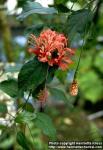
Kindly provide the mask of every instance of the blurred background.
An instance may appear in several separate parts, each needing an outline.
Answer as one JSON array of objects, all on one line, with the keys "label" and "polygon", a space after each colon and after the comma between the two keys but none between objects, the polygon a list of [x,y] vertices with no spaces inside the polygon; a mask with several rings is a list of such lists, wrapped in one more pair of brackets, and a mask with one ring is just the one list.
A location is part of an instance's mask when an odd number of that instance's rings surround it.
[{"label": "blurred background", "polygon": [[[33,14],[28,17],[24,20],[16,19],[22,11],[27,1],[28,0],[0,0],[0,82],[6,79],[10,79],[13,77],[17,78],[17,75],[21,67],[25,61],[32,57],[27,53],[27,40],[30,33],[34,33],[35,35],[39,35],[40,31],[46,26],[54,29],[61,32],[64,24],[68,16],[68,12],[64,12],[72,7],[72,10],[75,11],[85,7],[90,1],[90,7],[96,5],[95,15],[93,19],[93,24],[89,30],[87,34],[87,40],[84,40],[85,45],[82,47],[83,43],[83,39],[80,34],[76,34],[70,44],[72,48],[77,48],[75,57],[73,58],[75,63],[70,67],[69,71],[64,71],[58,70],[54,79],[50,86],[61,88],[64,91],[69,100],[69,104],[67,105],[61,99],[58,91],[51,91],[53,97],[50,96],[44,111],[52,118],[55,128],[56,126],[57,131],[57,139],[60,141],[103,141],[103,1],[101,0],[94,1],[86,0],[53,0],[35,0],[45,7],[54,6],[59,10],[59,14],[47,15]],[[22,103],[22,99],[21,101],[11,99],[8,95],[3,92],[3,87],[0,87],[0,150],[20,150],[22,149],[16,142],[15,136],[16,134],[13,123],[10,121],[11,117],[9,114],[15,115],[17,107]],[[49,139],[42,134],[42,131],[31,123],[30,126],[31,126],[33,137],[34,135],[35,150],[47,150],[47,142]],[[79,87],[79,94],[75,97],[70,96],[69,92],[69,88],[71,81],[72,83],[74,73],[77,65],[80,52],[81,48],[83,48],[83,51],[78,72],[77,79]],[[31,100],[27,108],[31,111],[33,106],[32,107]],[[29,134],[29,141],[32,142],[32,138]],[[9,128],[5,130],[5,126]],[[4,109],[7,105],[7,110]],[[78,20],[79,23],[82,20]]]}]

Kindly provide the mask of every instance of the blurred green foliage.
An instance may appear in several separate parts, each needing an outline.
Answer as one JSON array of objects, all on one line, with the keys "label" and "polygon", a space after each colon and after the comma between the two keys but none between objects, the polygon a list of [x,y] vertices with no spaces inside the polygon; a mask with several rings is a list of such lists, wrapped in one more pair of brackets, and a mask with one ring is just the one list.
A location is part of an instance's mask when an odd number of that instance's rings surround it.
[{"label": "blurred green foliage", "polygon": [[[18,111],[15,117],[11,116],[12,119],[9,121],[13,122],[10,127],[7,125],[0,125],[0,149],[4,150],[13,149],[22,150],[22,148],[27,149],[32,149],[35,147],[36,150],[42,150],[47,149],[47,141],[51,139],[64,140],[66,139],[71,140],[77,140],[82,141],[87,139],[93,141],[101,140],[101,136],[98,129],[95,125],[91,123],[87,120],[83,110],[79,110],[74,107],[72,107],[74,102],[79,98],[79,104],[83,103],[84,105],[87,100],[93,104],[99,101],[103,101],[103,63],[103,5],[102,0],[95,2],[91,0],[87,1],[81,0],[54,0],[54,4],[47,8],[45,8],[38,3],[30,1],[18,0],[17,8],[21,7],[23,10],[22,14],[17,18],[21,19],[15,21],[15,16],[11,15],[8,17],[14,20],[16,26],[23,27],[21,34],[27,37],[32,33],[38,36],[42,30],[46,28],[50,28],[59,32],[64,32],[69,40],[68,44],[77,49],[76,51],[76,55],[73,59],[75,63],[71,65],[69,70],[63,72],[60,70],[49,70],[50,75],[48,81],[52,80],[54,76],[54,72],[56,71],[54,79],[53,84],[48,84],[49,94],[50,98],[55,100],[54,106],[47,107],[45,111],[48,114],[36,112],[35,105],[35,99],[33,104],[28,101],[24,104],[25,97],[19,97],[18,86],[22,90],[24,95],[26,90],[31,88],[31,87],[39,85],[44,87],[43,81],[45,80],[45,76],[47,67],[45,64],[42,71],[42,67],[38,67],[38,62],[35,68],[37,69],[33,72],[34,63],[33,59],[26,63],[21,70],[22,63],[30,57],[25,49],[27,45],[22,47],[14,42],[13,48],[15,55],[15,62],[16,66],[4,67],[4,75],[9,79],[4,81],[0,82],[0,90],[1,90],[11,97],[11,102],[15,97],[15,102],[17,106],[16,109],[23,109],[22,111]],[[81,49],[83,49],[77,76],[77,79],[79,87],[79,92],[78,97],[74,98],[70,97],[69,92],[69,86],[73,79],[74,73],[76,69]],[[5,102],[0,102],[0,116],[9,115],[7,106]],[[14,74],[20,71],[19,78],[19,86],[17,83],[17,79],[12,78],[8,78],[7,74],[9,73]],[[57,109],[55,103],[61,101],[66,102],[64,107],[64,105]],[[40,89],[40,87],[36,87],[36,92],[32,91],[33,98],[37,96],[36,95]],[[21,52],[25,53],[25,58],[20,61],[19,55],[20,57]],[[72,8],[68,7],[67,2],[72,2]],[[72,105],[70,105],[71,109],[67,107],[73,99]],[[78,6],[76,11],[74,8],[76,4]],[[43,74],[40,79],[39,74]],[[55,124],[54,128],[53,122]],[[49,114],[50,116],[46,115]]]}]

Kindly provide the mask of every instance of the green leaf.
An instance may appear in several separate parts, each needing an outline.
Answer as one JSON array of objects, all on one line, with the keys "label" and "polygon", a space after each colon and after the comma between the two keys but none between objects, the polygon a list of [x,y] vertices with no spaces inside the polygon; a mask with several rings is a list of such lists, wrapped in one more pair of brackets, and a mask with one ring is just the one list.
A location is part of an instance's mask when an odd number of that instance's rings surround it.
[{"label": "green leaf", "polygon": [[52,7],[48,8],[42,6],[40,3],[36,2],[29,2],[28,0],[27,5],[25,5],[23,13],[17,18],[19,19],[23,19],[29,16],[30,15],[35,13],[40,14],[53,14],[57,13],[57,10],[56,9]]},{"label": "green leaf", "polygon": [[[1,150],[8,149],[14,144],[15,140],[14,136],[12,135],[7,136],[9,137],[3,138],[3,140],[0,140],[0,148]],[[3,134],[5,133],[4,131]]]},{"label": "green leaf", "polygon": [[66,32],[67,32],[70,39],[71,40],[74,38],[77,33],[80,33],[78,34],[83,35],[87,30],[90,26],[90,24],[92,21],[93,16],[92,12],[88,9],[81,9],[83,10],[79,10],[74,12],[68,17],[66,25]]},{"label": "green leaf", "polygon": [[96,56],[94,64],[103,74],[103,51],[100,51],[100,52],[96,54]]},{"label": "green leaf", "polygon": [[56,137],[56,129],[55,129],[51,119],[49,116],[43,113],[37,113],[37,117],[34,121],[34,122],[36,125],[38,127],[42,129],[44,134],[48,136],[52,139],[55,139]]},{"label": "green leaf", "polygon": [[15,121],[17,123],[27,123],[35,119],[36,118],[36,114],[35,113],[27,112],[22,112],[16,116]]},{"label": "green leaf", "polygon": [[103,89],[101,81],[98,76],[94,71],[89,71],[79,76],[78,81],[79,79],[79,86],[82,94],[85,98],[86,99],[90,100],[90,101],[95,103],[97,101],[100,99],[101,99],[103,91]]},{"label": "green leaf", "polygon": [[58,66],[52,66],[54,67],[49,67],[48,71],[47,82],[49,83],[53,80],[55,73],[58,68]]},{"label": "green leaf", "polygon": [[26,150],[30,150],[29,143],[24,134],[20,131],[18,132],[17,133],[17,137],[16,138],[18,143],[22,148]]},{"label": "green leaf", "polygon": [[60,89],[54,88],[49,87],[49,91],[50,91],[52,97],[53,95],[54,99],[59,100],[63,100],[64,102],[68,102],[68,99],[64,92]]},{"label": "green leaf", "polygon": [[0,113],[7,113],[7,105],[3,103],[0,103]]},{"label": "green leaf", "polygon": [[62,4],[57,4],[59,5],[55,5],[55,8],[59,11],[57,12],[61,12],[65,13],[70,12],[70,9],[69,9],[65,6]]},{"label": "green leaf", "polygon": [[55,100],[64,101],[64,102],[71,110],[73,108],[73,104],[69,101],[69,97],[67,97],[66,93],[62,90],[60,89],[49,87],[48,86],[49,90],[49,91],[51,95],[54,99]]},{"label": "green leaf", "polygon": [[[26,1],[22,0],[18,0],[17,3],[17,7],[22,7],[26,4],[28,0],[25,0]],[[29,1],[33,1],[31,0],[29,0]]]},{"label": "green leaf", "polygon": [[[27,103],[25,108],[24,109],[25,111],[33,113],[34,111],[33,105],[31,103]],[[23,105],[21,107],[25,104],[23,102]]]},{"label": "green leaf", "polygon": [[2,81],[0,84],[0,90],[1,90],[7,94],[11,97],[16,98],[18,95],[18,86],[17,81],[13,79],[9,79],[9,80]]},{"label": "green leaf", "polygon": [[54,0],[54,2],[56,5],[63,4],[68,2],[68,0]]},{"label": "green leaf", "polygon": [[40,32],[43,30],[44,26],[44,24],[36,24],[38,25],[33,25],[27,28],[26,27],[25,33],[26,35],[30,35],[31,33],[37,35],[35,36],[39,36]]},{"label": "green leaf", "polygon": [[52,24],[48,22],[47,25],[45,22],[45,27],[47,28],[51,28],[49,29],[54,30],[58,32],[63,33],[64,31],[64,27],[65,29],[64,24],[65,26],[66,17],[65,17],[63,22],[59,23],[61,22],[56,23],[58,22],[55,22]]},{"label": "green leaf", "polygon": [[36,57],[32,60],[31,60],[24,64],[18,76],[18,84],[19,90],[24,91],[35,89],[41,84],[45,81],[47,72],[48,64],[39,62]]}]

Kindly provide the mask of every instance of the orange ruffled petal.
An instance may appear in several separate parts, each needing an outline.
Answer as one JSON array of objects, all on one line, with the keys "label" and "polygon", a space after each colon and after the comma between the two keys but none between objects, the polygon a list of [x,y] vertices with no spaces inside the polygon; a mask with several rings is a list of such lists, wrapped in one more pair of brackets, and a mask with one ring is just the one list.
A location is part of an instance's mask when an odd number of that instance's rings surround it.
[{"label": "orange ruffled petal", "polygon": [[52,29],[48,29],[46,30],[45,30],[41,32],[39,37],[34,36],[36,35],[31,34],[30,38],[32,38],[32,40],[33,40],[35,44],[34,48],[30,48],[27,50],[31,53],[33,53],[37,56],[39,61],[44,62],[49,62],[47,63],[51,66],[55,65],[59,66],[62,70],[66,70],[71,63],[72,65],[73,61],[71,59],[71,54],[72,56],[75,52],[76,51],[68,47],[67,46],[68,39],[62,34],[59,33],[55,31],[50,30]]}]

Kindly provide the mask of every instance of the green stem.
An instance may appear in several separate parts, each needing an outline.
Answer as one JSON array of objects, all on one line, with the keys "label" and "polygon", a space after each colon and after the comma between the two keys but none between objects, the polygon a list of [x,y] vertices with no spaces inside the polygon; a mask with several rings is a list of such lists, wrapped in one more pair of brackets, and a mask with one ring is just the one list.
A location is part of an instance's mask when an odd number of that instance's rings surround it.
[{"label": "green stem", "polygon": [[74,75],[74,79],[72,80],[75,80],[77,76],[79,67],[82,54],[84,48],[84,44],[85,40],[83,38],[83,44],[81,49],[79,58],[76,69]]},{"label": "green stem", "polygon": [[[80,62],[82,55],[85,43],[87,39],[86,35],[87,31],[87,23],[86,25],[84,34],[82,48],[81,49],[79,58],[76,69],[75,71],[73,80],[75,80],[77,77],[78,72],[79,68]],[[88,15],[89,17],[89,14]]]}]

